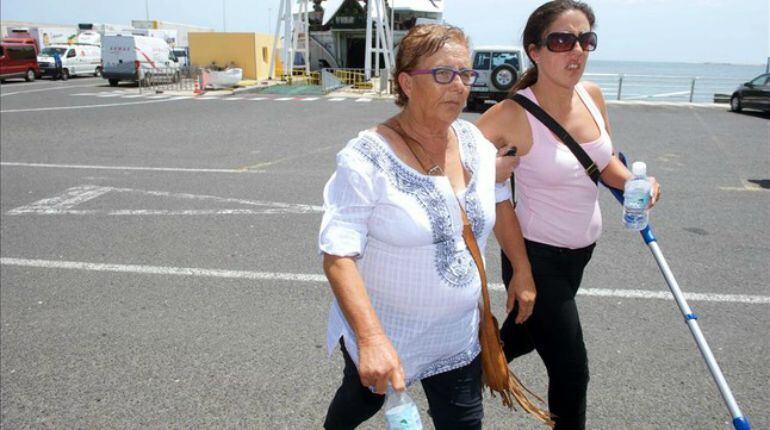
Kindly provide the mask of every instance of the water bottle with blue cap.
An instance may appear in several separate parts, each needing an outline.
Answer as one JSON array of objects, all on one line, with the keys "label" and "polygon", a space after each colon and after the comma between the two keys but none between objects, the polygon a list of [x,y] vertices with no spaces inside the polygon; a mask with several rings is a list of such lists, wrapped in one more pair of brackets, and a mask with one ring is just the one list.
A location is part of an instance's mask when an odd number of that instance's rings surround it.
[{"label": "water bottle with blue cap", "polygon": [[651,195],[651,185],[646,174],[646,164],[643,162],[634,162],[632,165],[632,178],[627,181],[624,188],[623,222],[626,229],[634,231],[640,231],[647,227],[649,219],[649,211],[648,207]]}]

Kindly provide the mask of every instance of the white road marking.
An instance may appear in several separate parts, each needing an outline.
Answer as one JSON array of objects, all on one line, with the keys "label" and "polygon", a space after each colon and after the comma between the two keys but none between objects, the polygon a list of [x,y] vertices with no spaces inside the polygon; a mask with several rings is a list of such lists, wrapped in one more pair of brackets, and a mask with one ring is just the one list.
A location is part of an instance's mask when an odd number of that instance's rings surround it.
[{"label": "white road marking", "polygon": [[294,100],[294,98],[292,97],[280,97],[282,98],[277,98],[273,100],[279,101],[283,101]]},{"label": "white road marking", "polygon": [[606,104],[620,105],[641,106],[664,107],[693,107],[716,108],[727,110],[730,107],[724,104],[710,103],[670,102],[652,101],[630,100],[606,100]]},{"label": "white road marking", "polygon": [[267,100],[270,98],[266,97],[255,97],[253,98],[248,99],[250,100],[257,101]]},{"label": "white road marking", "polygon": [[127,106],[143,104],[158,103],[170,101],[171,99],[166,98],[161,100],[151,100],[135,102],[101,104],[93,105],[71,106],[52,107],[40,108],[16,109],[4,110],[0,110],[0,113],[9,113],[32,112],[49,111],[82,109],[106,107]]},{"label": "white road marking", "polygon": [[[83,185],[67,189],[60,195],[40,200],[8,211],[7,215],[22,215],[26,214],[45,215],[110,215],[114,216],[143,215],[233,215],[256,214],[295,214],[322,213],[324,208],[320,206],[251,200],[204,195],[124,188],[108,187],[93,185]],[[214,209],[159,210],[153,209],[85,210],[72,209],[78,205],[111,192],[116,193],[128,193],[174,199],[204,201],[211,201],[221,204],[236,204],[259,207],[259,209],[232,208]]]},{"label": "white road marking", "polygon": [[105,98],[108,97],[117,97],[121,96],[121,94],[113,93],[96,93],[98,94],[93,94],[97,97]]},{"label": "white road marking", "polygon": [[163,94],[158,94],[156,95],[152,95],[145,98],[149,99],[162,99],[167,98],[170,96]]},{"label": "white road marking", "polygon": [[333,102],[339,101],[343,101],[347,99],[345,98],[340,97],[337,97],[333,98],[329,98],[329,101],[335,101]]},{"label": "white road marking", "polygon": [[23,213],[34,213],[37,211],[54,210],[52,211],[67,210],[77,205],[105,194],[111,190],[109,187],[88,186],[74,187],[57,196],[40,200],[29,205],[14,209],[8,212],[9,215],[15,215]]},{"label": "white road marking", "polygon": [[[670,292],[664,291],[634,290],[621,290],[590,288],[578,289],[578,295],[601,297],[614,297],[631,298],[654,299],[673,300],[673,296]],[[714,302],[728,302],[739,303],[762,304],[770,304],[770,296],[749,295],[737,294],[701,293],[695,293],[688,292],[684,293],[686,300]],[[504,290],[504,286],[499,283],[499,288]]]},{"label": "white road marking", "polygon": [[370,98],[359,98],[354,101],[358,102],[370,102],[373,100]]},{"label": "white road marking", "polygon": [[235,169],[221,169],[199,168],[185,168],[163,167],[149,167],[127,166],[80,165],[56,164],[35,163],[13,162],[0,162],[0,166],[19,167],[46,168],[84,169],[103,170],[117,170],[140,171],[182,172],[197,173],[236,173],[240,174],[247,173],[262,173],[257,170]]},{"label": "white road marking", "polygon": [[61,90],[73,88],[95,87],[99,85],[66,85],[64,86],[57,86],[46,88],[22,91],[7,93],[0,93],[0,97],[3,97],[11,95],[31,93],[38,92],[46,91]]},{"label": "white road marking", "polygon": [[235,96],[233,97],[229,97],[223,98],[223,100],[230,101],[238,100],[242,100],[245,98],[243,97]]},{"label": "white road marking", "polygon": [[[79,270],[98,272],[132,273],[137,274],[224,278],[231,279],[268,280],[300,282],[327,283],[326,276],[319,274],[306,274],[271,272],[176,267],[170,266],[159,266],[60,261],[0,257],[0,264],[8,266]],[[578,290],[578,295],[593,297],[631,298],[646,299],[656,299],[667,300],[671,299],[670,293],[653,291],[635,290],[586,288]],[[699,293],[684,293],[687,300],[710,302],[754,304],[770,304],[770,296]],[[491,290],[504,290],[502,284],[491,284]]]},{"label": "white road marking", "polygon": [[322,275],[246,271],[171,267],[139,265],[108,264],[64,261],[36,260],[4,257],[0,259],[0,264],[10,266],[82,270],[100,272],[109,272],[166,275],[223,278],[236,279],[294,281],[305,282],[326,282],[326,277]]},{"label": "white road marking", "polygon": [[299,99],[302,101],[314,101],[319,99],[319,97],[306,97],[308,98]]},{"label": "white road marking", "polygon": [[123,98],[130,99],[133,98],[141,98],[145,96],[142,94],[130,94],[128,95],[124,95],[120,97]]}]

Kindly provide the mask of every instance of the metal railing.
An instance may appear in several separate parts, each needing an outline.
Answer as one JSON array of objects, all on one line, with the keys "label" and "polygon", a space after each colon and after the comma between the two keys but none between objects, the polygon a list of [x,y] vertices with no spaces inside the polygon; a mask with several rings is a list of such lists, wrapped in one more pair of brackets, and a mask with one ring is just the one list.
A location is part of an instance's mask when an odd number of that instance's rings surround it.
[{"label": "metal railing", "polygon": [[713,102],[718,94],[731,94],[744,80],[737,78],[720,78],[656,75],[616,74],[602,74],[586,73],[582,78],[595,82],[602,88],[605,98],[612,100],[628,100],[688,102]]},{"label": "metal railing", "polygon": [[199,78],[201,73],[201,69],[194,66],[189,67],[173,68],[156,68],[151,71],[145,72],[144,77],[138,81],[139,93],[149,92],[182,91],[194,91],[196,81],[200,83]]},{"label": "metal railing", "polygon": [[291,75],[280,75],[279,78],[281,81],[285,81],[289,85],[321,85],[321,72],[317,71],[311,71],[310,73],[306,73],[304,69],[299,70],[294,68]]}]

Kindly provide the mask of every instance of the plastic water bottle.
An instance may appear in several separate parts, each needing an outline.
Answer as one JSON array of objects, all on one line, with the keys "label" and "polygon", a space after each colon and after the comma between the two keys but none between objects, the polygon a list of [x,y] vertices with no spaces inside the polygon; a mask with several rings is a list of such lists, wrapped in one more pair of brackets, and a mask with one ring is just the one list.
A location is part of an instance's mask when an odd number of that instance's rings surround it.
[{"label": "plastic water bottle", "polygon": [[651,186],[646,175],[646,164],[643,162],[634,162],[632,165],[632,171],[633,177],[626,182],[624,189],[623,222],[627,230],[631,230],[638,231],[642,230],[648,225],[649,215],[648,205],[651,194]]},{"label": "plastic water bottle", "polygon": [[422,425],[418,409],[415,403],[406,391],[398,392],[389,387],[386,396],[386,400],[384,405],[385,411],[385,416],[388,430],[422,430]]}]

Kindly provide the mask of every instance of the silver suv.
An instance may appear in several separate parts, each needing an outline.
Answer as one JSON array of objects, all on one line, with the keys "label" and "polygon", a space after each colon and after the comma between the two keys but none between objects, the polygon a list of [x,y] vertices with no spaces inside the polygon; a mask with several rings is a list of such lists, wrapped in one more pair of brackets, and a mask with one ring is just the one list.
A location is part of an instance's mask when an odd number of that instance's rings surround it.
[{"label": "silver suv", "polygon": [[467,104],[469,110],[474,111],[480,110],[487,100],[499,101],[506,98],[510,90],[523,72],[527,59],[522,48],[514,46],[480,46],[473,49],[473,69],[479,73],[479,77],[472,86]]}]

